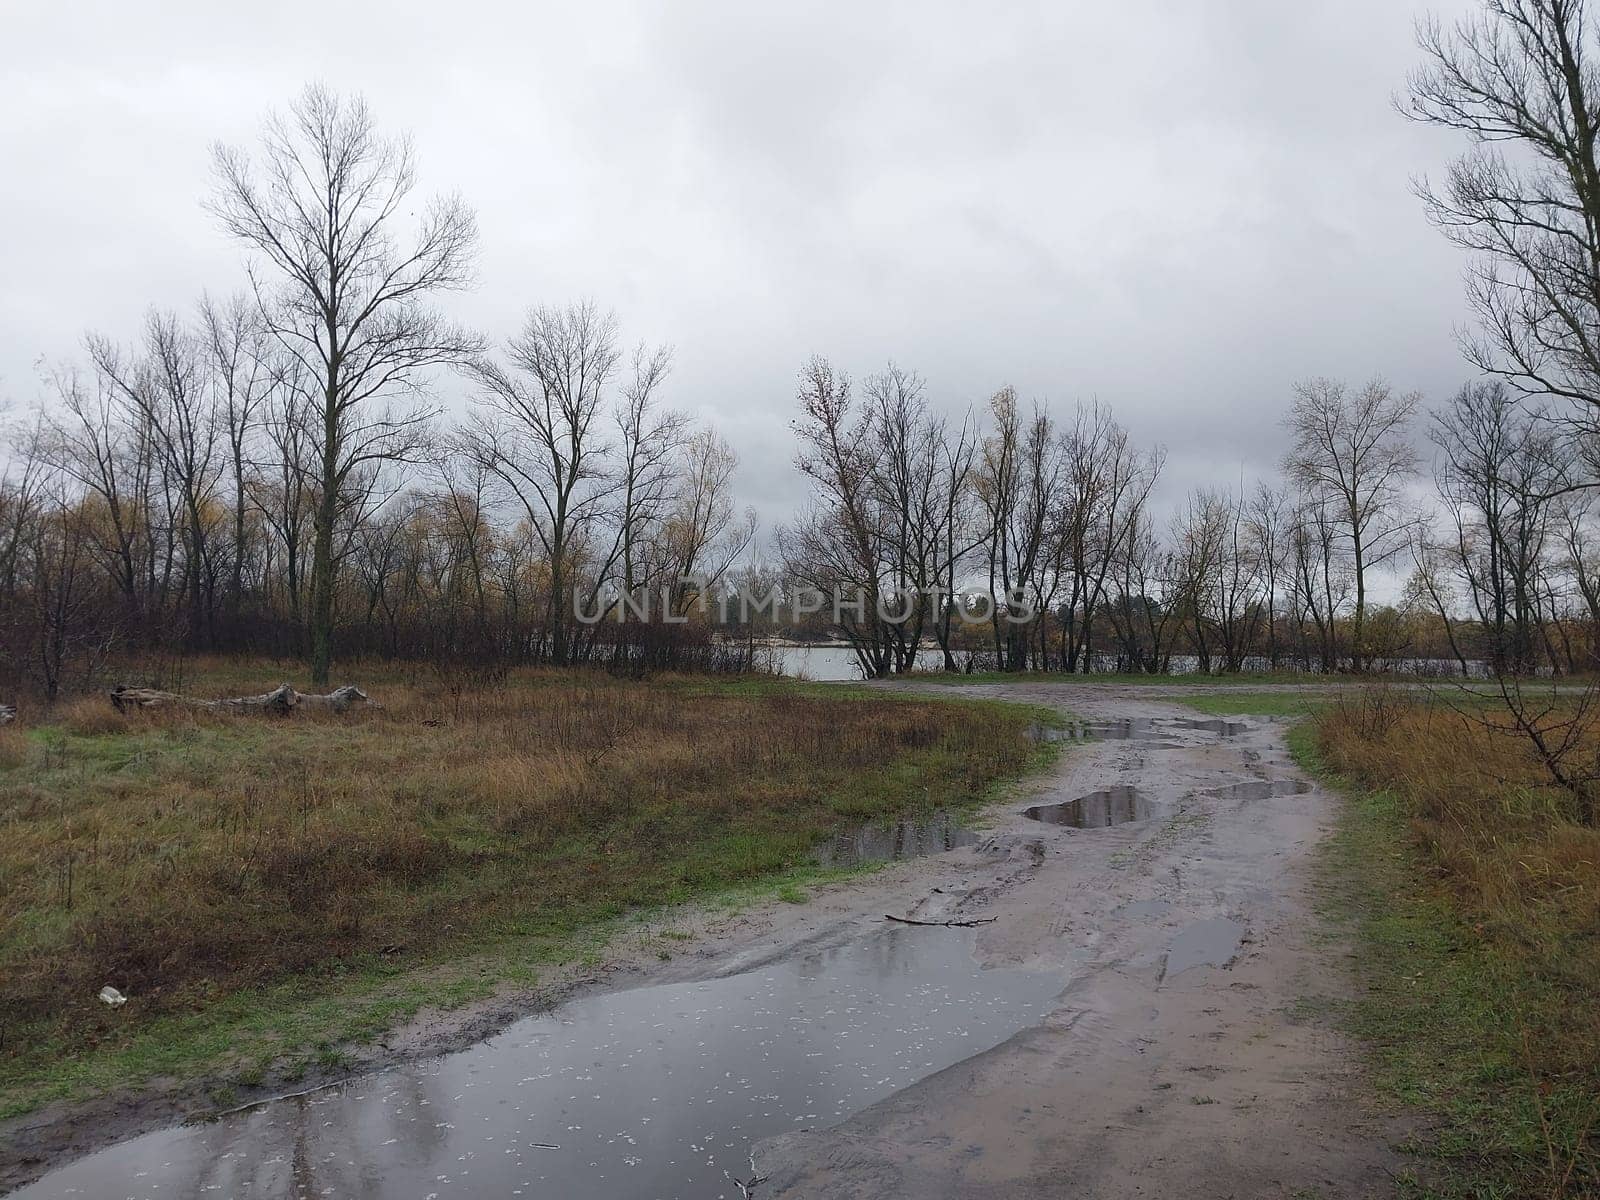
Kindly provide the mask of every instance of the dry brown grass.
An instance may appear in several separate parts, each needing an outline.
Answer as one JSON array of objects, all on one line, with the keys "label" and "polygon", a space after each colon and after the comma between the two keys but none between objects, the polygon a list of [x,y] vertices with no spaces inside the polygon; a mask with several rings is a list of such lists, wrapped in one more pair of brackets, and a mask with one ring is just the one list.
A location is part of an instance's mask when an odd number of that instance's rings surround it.
[{"label": "dry brown grass", "polygon": [[[1570,796],[1551,785],[1530,745],[1492,710],[1460,712],[1438,704],[1400,704],[1374,719],[1372,700],[1337,703],[1320,721],[1320,743],[1325,760],[1345,775],[1398,794],[1412,816],[1414,830],[1441,885],[1450,891],[1457,905],[1495,937],[1519,943],[1586,930],[1600,935],[1600,830],[1578,824]],[[1548,945],[1529,947],[1547,953]],[[1600,727],[1592,735],[1600,744]]]},{"label": "dry brown grass", "polygon": [[[1572,794],[1553,786],[1532,747],[1492,706],[1462,709],[1376,693],[1334,704],[1317,719],[1317,743],[1323,763],[1375,792],[1365,814],[1380,823],[1397,805],[1396,831],[1410,839],[1399,851],[1394,912],[1370,912],[1365,919],[1378,972],[1368,1018],[1402,1082],[1397,1092],[1422,1096],[1447,1117],[1440,1156],[1462,1175],[1450,1195],[1575,1196],[1600,1185],[1600,1149],[1594,1137],[1600,1112],[1600,1022],[1594,1000],[1600,989],[1600,830],[1580,823]],[[1397,853],[1379,842],[1367,845],[1348,865],[1358,872],[1373,855]],[[1586,736],[1600,746],[1600,727]]]},{"label": "dry brown grass", "polygon": [[0,770],[6,770],[20,766],[26,761],[29,745],[27,737],[22,728],[14,726],[0,727]]},{"label": "dry brown grass", "polygon": [[[629,906],[676,900],[803,862],[816,838],[840,822],[924,803],[963,803],[1026,762],[1025,712],[923,701],[822,696],[799,688],[617,682],[599,675],[523,674],[505,686],[475,692],[427,683],[373,687],[382,707],[346,716],[236,717],[182,709],[118,715],[102,697],[68,703],[36,730],[4,730],[0,747],[0,1055],[45,1037],[68,1052],[158,1013],[191,1011],[247,985],[374,960],[427,963],[497,936],[557,936]],[[197,695],[264,690],[272,675],[247,681],[221,677],[188,683]],[[114,1014],[93,999],[107,982],[134,998]]]}]

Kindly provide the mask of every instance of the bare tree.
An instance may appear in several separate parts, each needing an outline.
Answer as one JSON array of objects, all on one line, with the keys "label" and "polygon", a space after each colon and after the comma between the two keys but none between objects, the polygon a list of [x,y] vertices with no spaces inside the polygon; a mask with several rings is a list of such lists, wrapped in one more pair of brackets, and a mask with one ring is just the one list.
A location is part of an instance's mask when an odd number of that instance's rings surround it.
[{"label": "bare tree", "polygon": [[1261,581],[1265,591],[1266,654],[1270,668],[1277,669],[1280,661],[1279,623],[1279,601],[1285,589],[1289,548],[1287,536],[1290,514],[1288,496],[1283,489],[1264,480],[1259,482],[1249,501],[1246,519],[1251,550],[1259,566]]},{"label": "bare tree", "polygon": [[1564,487],[1572,457],[1537,411],[1526,411],[1506,384],[1496,380],[1464,384],[1447,406],[1433,412],[1429,436],[1440,451],[1435,473],[1439,492],[1454,526],[1453,557],[1479,620],[1489,637],[1488,656],[1493,670],[1527,674],[1535,669],[1541,616],[1540,590],[1551,518],[1550,496]]},{"label": "bare tree", "polygon": [[29,426],[6,429],[11,452],[0,474],[0,596],[7,611],[18,611],[28,579],[23,571],[26,540],[35,526],[46,499],[47,487],[53,482],[45,451],[47,430],[40,417]]},{"label": "bare tree", "polygon": [[1409,545],[1413,568],[1404,588],[1403,599],[1409,609],[1427,608],[1440,621],[1451,650],[1464,678],[1470,676],[1470,666],[1456,635],[1456,623],[1452,615],[1453,590],[1447,554],[1434,533],[1430,521],[1419,521],[1410,532]]},{"label": "bare tree", "polygon": [[947,557],[966,555],[972,543],[951,539],[971,461],[971,437],[964,426],[955,445],[949,444],[946,422],[930,410],[921,376],[891,363],[881,372],[868,378],[865,387],[869,411],[870,474],[885,533],[883,571],[894,614],[904,618],[885,626],[893,646],[895,671],[913,670],[929,624],[944,631],[945,661],[949,666],[948,637],[951,608],[943,592],[953,572]]},{"label": "bare tree", "polygon": [[992,431],[981,445],[975,483],[988,517],[990,594],[994,598],[992,622],[996,655],[1002,670],[1026,670],[1032,635],[1040,618],[1028,623],[1009,619],[1008,609],[1021,609],[1027,602],[1039,614],[1049,606],[1058,583],[1060,517],[1065,466],[1062,444],[1049,411],[1037,403],[1030,418],[1023,420],[1014,388],[1006,387],[990,400]]},{"label": "bare tree", "polygon": [[226,229],[258,254],[250,275],[267,329],[304,370],[316,469],[310,625],[312,680],[326,685],[333,649],[336,528],[352,504],[351,486],[374,464],[415,458],[432,408],[425,389],[429,368],[465,362],[480,350],[480,340],[427,307],[432,295],[469,286],[477,239],[476,217],[457,197],[429,202],[409,239],[402,234],[416,175],[410,141],[380,136],[365,103],[314,84],[299,95],[287,118],[274,116],[266,123],[259,160],[234,147],[215,147],[217,186],[210,207]]},{"label": "bare tree", "polygon": [[521,334],[507,342],[508,367],[480,358],[471,369],[479,384],[480,419],[467,432],[465,446],[490,470],[525,515],[543,550],[549,573],[546,624],[549,659],[558,665],[569,662],[574,621],[572,593],[582,560],[596,542],[596,525],[619,484],[600,426],[618,363],[615,317],[585,303],[562,308],[540,307],[529,312]]},{"label": "bare tree", "polygon": [[[269,448],[264,469],[254,472],[246,485],[253,507],[258,511],[271,535],[264,550],[264,576],[279,580],[290,621],[297,628],[303,628],[307,550],[315,509],[315,480],[317,476],[316,436],[311,419],[312,404],[308,399],[299,362],[291,357],[275,368],[275,381],[263,413],[263,429]],[[281,559],[281,567],[274,571],[274,559]]]},{"label": "bare tree", "polygon": [[934,618],[934,631],[941,650],[943,670],[950,673],[958,670],[952,647],[952,625],[958,613],[957,587],[969,558],[982,542],[981,525],[971,483],[980,440],[970,411],[953,437],[947,425],[940,423],[938,471],[931,508],[936,529],[935,580],[941,594]]},{"label": "bare tree", "polygon": [[1172,533],[1173,550],[1166,601],[1179,609],[1187,620],[1199,671],[1206,675],[1212,671],[1219,611],[1221,606],[1220,586],[1227,573],[1226,560],[1229,546],[1230,506],[1228,497],[1217,491],[1200,489],[1190,494],[1186,507],[1175,516]]},{"label": "bare tree", "polygon": [[1126,534],[1113,565],[1114,595],[1106,611],[1126,670],[1158,674],[1168,670],[1172,650],[1171,641],[1184,615],[1169,583],[1173,575],[1172,554],[1157,535],[1149,506],[1142,501],[1130,510]]},{"label": "bare tree", "polygon": [[77,670],[86,686],[115,640],[115,627],[98,608],[83,513],[75,507],[70,494],[59,477],[44,487],[40,509],[23,547],[30,582],[29,631],[22,644],[29,648],[24,667],[34,678],[47,701],[54,702],[67,684],[70,672]]},{"label": "bare tree", "polygon": [[1593,30],[1585,24],[1583,0],[1487,0],[1480,13],[1447,28],[1434,18],[1421,24],[1417,33],[1426,64],[1413,73],[1403,110],[1415,119],[1466,133],[1472,148],[1452,165],[1442,188],[1423,180],[1418,189],[1441,232],[1472,255],[1467,279],[1469,300],[1478,314],[1482,332],[1466,340],[1467,356],[1483,371],[1500,375],[1521,391],[1575,401],[1592,427],[1600,399],[1600,166],[1595,143],[1600,134],[1600,83]]},{"label": "bare tree", "polygon": [[1215,623],[1225,671],[1238,672],[1245,668],[1246,658],[1257,644],[1257,633],[1263,617],[1263,564],[1258,552],[1258,543],[1251,533],[1241,484],[1240,494],[1225,492],[1220,497],[1222,527],[1221,550],[1217,564],[1215,596]]},{"label": "bare tree", "polygon": [[1421,401],[1417,393],[1398,394],[1385,382],[1375,379],[1353,394],[1337,380],[1313,379],[1296,384],[1293,403],[1285,423],[1294,441],[1285,465],[1292,479],[1334,513],[1338,534],[1350,551],[1355,592],[1350,649],[1353,669],[1365,670],[1368,662],[1364,633],[1367,614],[1367,572],[1403,548],[1411,517],[1403,507],[1403,488],[1417,470],[1417,453],[1408,439],[1408,426]]},{"label": "bare tree", "polygon": [[673,458],[682,449],[688,420],[682,413],[660,410],[656,402],[657,392],[670,366],[670,352],[665,346],[649,351],[642,345],[635,350],[632,375],[615,414],[620,442],[617,532],[620,544],[621,571],[620,586],[627,593],[644,583],[638,576],[641,548],[647,531],[659,523],[670,500]]},{"label": "bare tree", "polygon": [[211,364],[211,380],[216,393],[213,406],[221,421],[229,463],[232,499],[228,602],[232,617],[237,621],[242,605],[247,564],[251,506],[249,502],[250,454],[273,383],[280,377],[269,357],[268,336],[255,306],[244,296],[235,296],[220,303],[204,297],[200,306],[203,339]]},{"label": "bare tree", "polygon": [[894,663],[894,636],[879,615],[884,593],[881,574],[888,539],[878,491],[874,483],[870,441],[871,415],[860,418],[855,411],[849,377],[820,357],[813,357],[802,370],[798,399],[802,414],[793,424],[802,445],[795,464],[817,487],[816,505],[791,528],[779,530],[779,549],[792,578],[850,606],[841,611],[843,632],[851,643],[864,675],[872,679],[889,675]]},{"label": "bare tree", "polygon": [[1347,566],[1337,544],[1336,522],[1326,495],[1299,496],[1287,530],[1291,607],[1300,645],[1299,660],[1308,668],[1312,662],[1312,645],[1310,639],[1314,636],[1318,667],[1326,674],[1338,668],[1337,618],[1348,599],[1349,586]]},{"label": "bare tree", "polygon": [[1060,567],[1066,579],[1067,596],[1057,610],[1060,627],[1060,668],[1068,672],[1091,669],[1094,617],[1101,607],[1112,568],[1154,487],[1163,463],[1161,452],[1142,453],[1134,449],[1127,434],[1103,405],[1078,406],[1074,424],[1063,436],[1066,471],[1058,529]]},{"label": "bare tree", "polygon": [[184,550],[183,577],[188,609],[188,633],[191,645],[199,639],[209,620],[208,582],[211,577],[211,533],[216,518],[214,504],[225,466],[219,445],[221,432],[209,376],[209,365],[201,341],[172,314],[152,310],[147,316],[140,355],[127,356],[110,340],[91,334],[87,344],[97,370],[117,388],[153,438],[168,496],[176,512],[176,528]]},{"label": "bare tree", "polygon": [[703,603],[754,539],[757,525],[754,510],[747,510],[741,519],[736,517],[732,486],[739,459],[725,441],[711,430],[702,430],[690,438],[683,447],[675,498],[663,524],[662,541],[668,562],[672,615],[678,615],[691,595]]},{"label": "bare tree", "polygon": [[1595,636],[1600,629],[1600,546],[1596,545],[1593,492],[1581,491],[1562,496],[1553,505],[1560,548],[1556,569],[1566,576],[1582,605],[1589,622],[1590,642],[1587,661],[1580,667],[1574,663],[1574,669],[1593,669],[1600,652]]}]

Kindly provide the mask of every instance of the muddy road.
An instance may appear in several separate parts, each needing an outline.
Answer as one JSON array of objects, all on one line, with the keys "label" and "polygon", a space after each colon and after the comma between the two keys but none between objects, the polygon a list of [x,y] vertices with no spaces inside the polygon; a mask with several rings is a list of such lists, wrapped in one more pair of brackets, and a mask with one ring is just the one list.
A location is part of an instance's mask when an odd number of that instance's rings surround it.
[{"label": "muddy road", "polygon": [[[94,1152],[95,1128],[63,1140],[38,1119],[6,1131],[9,1154],[30,1141],[52,1170],[17,1196],[330,1195],[336,1196],[851,1197],[1346,1197],[1389,1194],[1395,1133],[1362,1109],[1355,1049],[1331,1028],[1319,1000],[1349,992],[1348,959],[1321,933],[1313,911],[1312,853],[1331,823],[1333,799],[1297,774],[1279,722],[1203,718],[1146,687],[1025,684],[962,689],[1069,709],[1093,735],[989,813],[975,838],[941,830],[913,857],[866,879],[737,916],[675,915],[671,961],[659,961],[660,929],[641,931],[596,978],[572,979],[556,1012],[505,1024],[516,1002],[427,1022],[394,1037],[365,1064],[377,1072],[309,1095],[273,1101],[201,1126],[161,1129],[162,1108],[99,1129],[135,1136]],[[956,926],[890,924],[885,913],[925,922],[983,922]],[[441,1057],[428,1057],[493,1031],[489,1040]]]},{"label": "muddy road", "polygon": [[[997,918],[980,931],[975,951],[987,966],[1060,966],[1067,980],[1049,1017],[999,1046],[903,1090],[833,1129],[788,1136],[760,1149],[771,1195],[846,1197],[1345,1197],[1390,1194],[1396,1134],[1361,1105],[1356,1050],[1324,1018],[1319,999],[1349,994],[1348,959],[1326,937],[1314,913],[1313,851],[1331,826],[1333,798],[1300,775],[1287,752],[1284,724],[1257,718],[1203,719],[1146,687],[1040,685],[971,689],[1069,708],[1101,735],[1072,751],[992,826],[986,842],[906,881],[903,896],[919,917],[977,914]],[[1029,818],[1028,809],[1064,805],[1086,810],[1064,827]]]}]

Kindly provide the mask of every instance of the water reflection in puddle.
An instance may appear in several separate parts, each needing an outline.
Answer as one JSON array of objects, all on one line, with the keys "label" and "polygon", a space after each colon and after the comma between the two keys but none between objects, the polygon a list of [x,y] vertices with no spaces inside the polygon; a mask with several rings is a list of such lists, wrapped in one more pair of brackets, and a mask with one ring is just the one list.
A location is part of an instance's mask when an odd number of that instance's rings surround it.
[{"label": "water reflection in puddle", "polygon": [[1089,740],[1092,736],[1088,726],[1081,722],[1069,722],[1060,726],[1049,726],[1035,722],[1027,727],[1026,734],[1031,740],[1049,743],[1065,741],[1078,741]]},{"label": "water reflection in puddle", "polygon": [[1238,951],[1245,933],[1244,927],[1237,922],[1223,918],[1212,918],[1194,922],[1181,931],[1172,942],[1167,955],[1165,976],[1169,977],[1194,967],[1203,965],[1226,967],[1232,962]]},{"label": "water reflection in puddle", "polygon": [[1176,718],[1175,723],[1185,728],[1212,732],[1224,737],[1233,737],[1247,731],[1249,727],[1247,723],[1229,721],[1218,718]]},{"label": "water reflection in puddle", "polygon": [[1250,781],[1207,790],[1206,795],[1224,799],[1259,800],[1308,793],[1313,785],[1305,781],[1289,779],[1274,780]]},{"label": "water reflection in puddle", "polygon": [[875,823],[840,832],[817,848],[816,857],[822,865],[832,867],[849,867],[871,862],[894,861],[947,851],[978,842],[978,834],[964,827],[956,814],[942,810],[926,817],[891,823]]},{"label": "water reflection in puddle", "polygon": [[1091,723],[1085,725],[1093,737],[1115,740],[1137,740],[1157,737],[1161,735],[1153,718],[1143,717]]},{"label": "water reflection in puddle", "polygon": [[1157,742],[1156,748],[1180,748],[1181,744],[1160,740],[1181,729],[1212,732],[1224,737],[1235,736],[1250,729],[1246,723],[1207,718],[1165,718],[1138,717],[1115,720],[1073,721],[1058,728],[1035,724],[1029,727],[1029,734],[1034,740],[1047,742],[1101,740],[1133,740]]},{"label": "water reflection in puddle", "polygon": [[1033,740],[1044,742],[1139,739],[1157,737],[1159,733],[1152,718],[1133,718],[1122,720],[1084,721],[1070,721],[1058,727],[1048,726],[1036,723],[1029,726],[1028,734]]},{"label": "water reflection in puddle", "polygon": [[1081,828],[1101,828],[1123,823],[1145,820],[1152,816],[1153,808],[1149,801],[1134,787],[1121,785],[1094,792],[1069,802],[1031,807],[1025,810],[1025,817],[1046,823]]},{"label": "water reflection in puddle", "polygon": [[749,1177],[749,1144],[782,1131],[827,1127],[908,1084],[998,1044],[1043,1017],[1062,982],[1055,976],[1011,969],[981,970],[972,957],[972,930],[896,928],[846,946],[721,980],[646,988],[574,1002],[554,1016],[525,1020],[473,1050],[383,1073],[305,1097],[273,1102],[208,1125],[157,1132],[89,1156],[14,1194],[14,1200],[69,1196],[166,1197],[177,1196],[550,1197],[620,1200],[739,1195],[730,1175]]}]

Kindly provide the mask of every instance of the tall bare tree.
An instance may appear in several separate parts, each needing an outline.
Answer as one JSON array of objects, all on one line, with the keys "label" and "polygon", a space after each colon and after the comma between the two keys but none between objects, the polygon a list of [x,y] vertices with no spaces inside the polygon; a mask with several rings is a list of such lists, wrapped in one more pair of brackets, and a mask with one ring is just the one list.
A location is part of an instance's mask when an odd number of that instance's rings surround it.
[{"label": "tall bare tree", "polygon": [[1438,489],[1453,524],[1452,556],[1489,643],[1486,651],[1495,670],[1528,673],[1535,669],[1541,614],[1540,594],[1547,538],[1552,532],[1551,495],[1564,487],[1572,455],[1564,443],[1498,379],[1464,385],[1447,406],[1433,412],[1429,435],[1440,451],[1435,473]]},{"label": "tall bare tree", "polygon": [[268,449],[263,470],[252,473],[247,488],[253,508],[260,513],[270,535],[263,550],[265,577],[276,581],[290,620],[295,627],[303,627],[308,533],[314,524],[315,500],[314,480],[317,476],[316,435],[311,415],[311,407],[299,362],[292,357],[277,365],[274,384],[263,412],[263,429]]},{"label": "tall bare tree", "polygon": [[1292,479],[1336,515],[1338,534],[1350,551],[1355,592],[1350,648],[1352,665],[1357,671],[1366,669],[1368,659],[1364,636],[1367,614],[1367,572],[1402,549],[1412,516],[1404,508],[1404,485],[1416,474],[1418,457],[1409,439],[1409,424],[1420,403],[1420,395],[1396,393],[1386,382],[1374,379],[1353,394],[1343,383],[1327,379],[1312,379],[1296,384],[1292,406],[1284,422],[1294,440],[1285,465]]},{"label": "tall bare tree", "polygon": [[46,377],[55,405],[42,413],[41,457],[75,483],[98,510],[89,536],[114,582],[123,604],[137,615],[145,599],[143,563],[149,539],[148,512],[144,500],[152,464],[148,437],[140,420],[114,382],[98,370],[89,375],[72,365],[51,367]]},{"label": "tall bare tree", "polygon": [[1078,408],[1073,426],[1064,435],[1066,474],[1058,531],[1060,567],[1066,578],[1066,596],[1059,608],[1060,666],[1064,671],[1092,670],[1094,618],[1102,606],[1110,573],[1148,500],[1164,463],[1160,450],[1146,454],[1134,448],[1126,431],[1118,424],[1107,407],[1097,402]]},{"label": "tall bare tree", "polygon": [[817,487],[816,505],[791,528],[779,531],[779,547],[790,577],[850,606],[842,612],[842,629],[854,649],[863,674],[870,678],[888,676],[894,664],[894,633],[879,616],[884,593],[883,567],[889,538],[879,492],[874,482],[870,436],[872,417],[857,413],[848,376],[819,355],[803,367],[797,397],[802,414],[793,424],[802,445],[795,464]]},{"label": "tall bare tree", "polygon": [[569,661],[575,620],[572,594],[583,558],[594,550],[597,523],[619,484],[602,426],[618,364],[616,319],[589,302],[565,307],[538,307],[528,313],[522,332],[508,342],[506,367],[484,357],[472,365],[479,384],[480,419],[467,432],[466,447],[490,470],[525,515],[542,548],[550,572],[545,621],[549,660],[561,665]]},{"label": "tall bare tree", "polygon": [[1160,674],[1168,669],[1172,652],[1172,640],[1184,615],[1174,590],[1167,583],[1175,574],[1172,554],[1157,535],[1149,504],[1140,503],[1130,509],[1126,533],[1113,564],[1113,591],[1106,610],[1125,670]]},{"label": "tall bare tree", "polygon": [[1222,607],[1222,585],[1228,574],[1232,504],[1229,495],[1215,490],[1198,489],[1191,493],[1183,510],[1174,517],[1172,535],[1173,549],[1166,602],[1176,607],[1187,621],[1199,671],[1203,674],[1211,674]]},{"label": "tall bare tree", "polygon": [[1285,588],[1288,553],[1287,531],[1290,517],[1288,496],[1284,489],[1262,479],[1249,499],[1246,520],[1252,553],[1259,567],[1261,583],[1265,593],[1266,654],[1270,669],[1279,667],[1280,651],[1279,631],[1280,599]]},{"label": "tall bare tree", "polygon": [[953,436],[947,423],[941,423],[937,480],[933,510],[937,532],[935,578],[942,595],[934,615],[934,632],[940,648],[943,670],[953,673],[959,669],[953,652],[953,625],[958,613],[957,589],[971,555],[982,544],[982,530],[971,482],[980,439],[972,414],[968,412]]},{"label": "tall bare tree", "polygon": [[1325,674],[1337,670],[1339,663],[1338,617],[1349,597],[1347,557],[1338,546],[1337,521],[1330,498],[1326,494],[1299,495],[1287,529],[1291,611],[1298,634],[1300,663],[1309,668],[1312,664],[1312,644],[1308,639],[1315,637],[1316,664]]},{"label": "tall bare tree", "polygon": [[990,596],[994,597],[992,628],[998,664],[1003,670],[1026,670],[1031,642],[1039,621],[1006,620],[1002,610],[1032,606],[1036,614],[1049,605],[1059,581],[1060,516],[1066,456],[1053,418],[1045,407],[1035,403],[1031,417],[1023,418],[1015,390],[1006,386],[990,400],[992,432],[983,442],[976,469],[976,487],[988,515]]},{"label": "tall bare tree", "polygon": [[249,552],[248,541],[252,507],[249,501],[249,488],[253,467],[249,457],[274,383],[279,377],[271,360],[266,331],[254,304],[242,295],[219,302],[206,297],[200,304],[202,335],[211,366],[210,377],[216,393],[213,405],[223,428],[230,471],[232,520],[227,603],[233,618],[237,621],[242,604]]},{"label": "tall bare tree", "polygon": [[733,494],[733,482],[738,463],[737,456],[724,440],[710,429],[698,431],[684,443],[676,473],[676,492],[662,524],[661,541],[669,577],[672,616],[680,614],[686,601],[694,597],[704,602],[751,543],[756,533],[756,516],[752,509],[737,517]]},{"label": "tall bare tree", "polygon": [[659,523],[670,499],[674,457],[683,447],[688,418],[679,412],[661,410],[657,402],[657,392],[670,367],[670,351],[664,346],[649,352],[642,344],[634,353],[632,379],[626,387],[615,414],[620,442],[617,532],[620,543],[620,588],[628,593],[645,582],[638,576],[645,533]]},{"label": "tall bare tree", "polygon": [[892,363],[866,380],[870,474],[885,533],[883,572],[893,611],[904,618],[885,627],[894,649],[894,670],[901,672],[912,670],[930,622],[937,638],[941,629],[946,665],[953,665],[947,648],[951,607],[942,593],[953,573],[950,556],[962,557],[971,549],[970,542],[953,543],[952,535],[972,457],[972,438],[964,426],[952,445],[946,422],[930,410],[922,376]]},{"label": "tall bare tree", "polygon": [[256,251],[250,275],[267,329],[304,369],[316,468],[310,623],[312,676],[318,685],[327,683],[333,648],[337,526],[350,507],[365,500],[350,494],[352,483],[372,476],[372,465],[415,458],[432,408],[426,388],[430,368],[465,362],[482,348],[477,338],[428,307],[434,295],[470,285],[477,240],[476,218],[458,197],[437,198],[425,205],[413,230],[403,228],[414,206],[415,164],[410,140],[380,136],[365,102],[313,84],[296,99],[287,117],[272,116],[266,124],[258,157],[220,144],[214,151],[216,186],[210,206],[226,230]]},{"label": "tall bare tree", "polygon": [[1448,27],[1434,18],[1421,23],[1418,33],[1426,63],[1412,74],[1403,110],[1417,120],[1464,132],[1471,148],[1452,165],[1441,187],[1424,180],[1418,189],[1436,226],[1472,256],[1467,278],[1469,300],[1480,318],[1480,333],[1465,340],[1467,355],[1481,370],[1500,375],[1521,391],[1573,400],[1588,427],[1600,417],[1600,155],[1600,52],[1582,0],[1486,0],[1477,14]]},{"label": "tall bare tree", "polygon": [[129,357],[107,338],[91,335],[87,344],[98,371],[113,383],[153,438],[168,497],[175,511],[176,529],[183,547],[183,585],[187,599],[189,640],[196,643],[210,619],[209,586],[212,576],[212,528],[217,518],[213,504],[223,477],[224,461],[219,445],[221,432],[209,374],[209,363],[200,339],[173,314],[153,311],[147,315],[141,351]]}]

